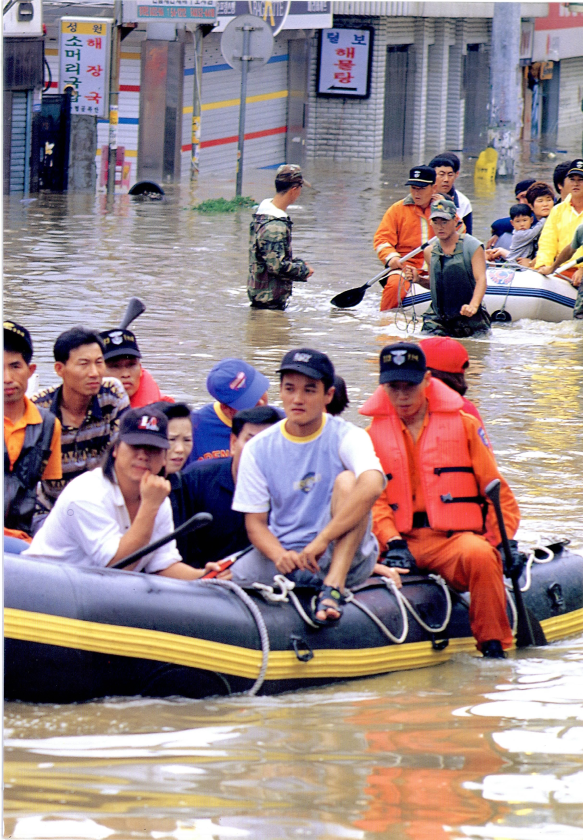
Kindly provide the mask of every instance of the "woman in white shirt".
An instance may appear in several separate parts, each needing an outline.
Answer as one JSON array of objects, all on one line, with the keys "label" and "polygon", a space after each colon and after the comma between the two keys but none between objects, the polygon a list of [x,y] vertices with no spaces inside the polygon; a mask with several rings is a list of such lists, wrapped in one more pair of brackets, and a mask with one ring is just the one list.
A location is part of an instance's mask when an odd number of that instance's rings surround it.
[{"label": "woman in white shirt", "polygon": [[[154,407],[127,410],[121,418],[118,439],[108,449],[102,466],[75,478],[65,487],[51,512],[23,556],[59,560],[80,566],[103,567],[111,566],[174,530],[171,507],[169,499],[170,483],[163,475],[168,447],[168,421],[164,414]],[[208,563],[205,569],[195,569],[182,562],[175,543],[171,541],[129,566],[129,570],[150,572],[181,579],[194,579],[220,567],[215,563]],[[221,577],[230,577],[230,572],[224,572]]]}]

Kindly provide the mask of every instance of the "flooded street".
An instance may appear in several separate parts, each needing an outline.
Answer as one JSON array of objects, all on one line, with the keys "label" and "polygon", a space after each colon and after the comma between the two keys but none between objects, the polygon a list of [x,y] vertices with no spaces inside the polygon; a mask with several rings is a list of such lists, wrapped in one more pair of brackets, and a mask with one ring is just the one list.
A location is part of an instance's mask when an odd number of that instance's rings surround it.
[{"label": "flooded street", "polygon": [[[583,636],[489,662],[462,654],[437,667],[268,698],[238,697],[198,701],[119,699],[67,706],[5,703],[4,836],[18,838],[81,838],[206,840],[212,838],[341,838],[541,840],[583,840]],[[277,367],[283,353],[293,346],[311,346],[327,351],[347,383],[351,404],[345,416],[364,426],[356,410],[377,385],[378,353],[386,342],[419,333],[420,326],[378,311],[380,286],[373,286],[358,309],[333,312],[328,300],[339,291],[360,285],[380,271],[371,239],[387,206],[405,195],[406,165],[384,163],[382,171],[319,163],[305,172],[315,188],[302,190],[301,205],[292,209],[295,252],[316,269],[308,284],[297,284],[287,312],[250,311],[246,293],[249,212],[217,216],[198,215],[191,206],[208,197],[233,196],[234,184],[215,181],[193,190],[175,188],[163,203],[138,203],[122,195],[109,206],[104,196],[43,195],[27,204],[7,195],[4,207],[4,313],[31,329],[41,386],[55,383],[51,347],[58,333],[78,323],[104,330],[119,324],[129,296],[141,297],[148,309],[134,325],[144,362],[164,392],[197,406],[209,401],[204,382],[211,366],[223,356],[242,356],[270,376],[272,402],[277,402]],[[522,512],[520,539],[532,545],[540,536],[568,536],[574,549],[583,553],[583,324],[570,320],[556,324],[524,321],[494,328],[489,337],[464,342],[470,356],[469,393],[485,420],[501,468],[516,493]],[[471,174],[457,182],[474,203],[474,236],[487,240],[490,220],[508,214],[514,184],[499,183],[495,195],[476,198]],[[272,194],[273,170],[260,170],[246,174],[243,192],[259,200]],[[516,178],[539,174],[549,181],[556,161],[521,168]]]}]

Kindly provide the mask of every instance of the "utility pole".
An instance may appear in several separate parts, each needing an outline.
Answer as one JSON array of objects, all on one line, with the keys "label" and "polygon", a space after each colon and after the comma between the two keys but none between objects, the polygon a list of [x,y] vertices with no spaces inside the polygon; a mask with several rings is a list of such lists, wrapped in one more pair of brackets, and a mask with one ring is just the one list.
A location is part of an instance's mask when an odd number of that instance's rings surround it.
[{"label": "utility pole", "polygon": [[498,152],[498,175],[509,178],[514,176],[516,150],[519,144],[520,126],[521,77],[520,64],[521,4],[513,2],[494,3],[492,31],[491,72],[491,121],[489,135],[491,143]]},{"label": "utility pole", "polygon": [[256,28],[251,25],[245,24],[241,27],[243,34],[243,43],[241,59],[241,85],[240,100],[239,129],[237,159],[236,196],[242,196],[243,170],[244,136],[245,125],[246,107],[247,76],[248,72],[249,62],[253,60],[250,54],[250,47],[251,33]]},{"label": "utility pole", "polygon": [[115,181],[117,161],[119,105],[119,87],[122,14],[122,0],[115,0],[114,7],[114,19],[111,38],[110,63],[109,117],[108,166],[107,195],[115,195]]}]

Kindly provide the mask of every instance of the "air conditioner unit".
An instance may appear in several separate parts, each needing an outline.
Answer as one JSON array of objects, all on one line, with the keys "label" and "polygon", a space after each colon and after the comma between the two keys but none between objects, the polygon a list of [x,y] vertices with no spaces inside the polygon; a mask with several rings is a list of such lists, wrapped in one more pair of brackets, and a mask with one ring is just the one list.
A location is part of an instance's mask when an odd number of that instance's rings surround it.
[{"label": "air conditioner unit", "polygon": [[42,36],[43,32],[42,27],[42,0],[9,0],[2,5],[6,10],[3,16],[3,34],[8,37],[12,36],[19,37],[27,36],[36,37]]}]

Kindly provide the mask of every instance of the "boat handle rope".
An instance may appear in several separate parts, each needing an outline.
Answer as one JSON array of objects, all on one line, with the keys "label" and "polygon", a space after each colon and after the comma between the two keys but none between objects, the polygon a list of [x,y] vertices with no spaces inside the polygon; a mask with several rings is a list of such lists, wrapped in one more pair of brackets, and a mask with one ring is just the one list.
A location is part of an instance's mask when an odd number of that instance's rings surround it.
[{"label": "boat handle rope", "polygon": [[[544,564],[551,562],[555,557],[554,552],[546,546],[538,545],[529,553],[526,565],[526,578],[524,586],[520,590],[524,592],[529,591],[532,581],[531,571],[533,563]],[[534,552],[537,550],[546,552],[547,557],[537,557]]]},{"label": "boat handle rope", "polygon": [[256,696],[264,682],[268,664],[270,649],[269,637],[266,625],[262,615],[260,611],[249,595],[237,584],[233,581],[220,579],[208,579],[203,582],[207,585],[216,585],[229,589],[235,593],[249,609],[256,623],[261,643],[262,653],[262,664],[258,675],[252,687],[245,693],[250,696]]},{"label": "boat handle rope", "polygon": [[[402,315],[405,321],[405,325],[404,330],[407,334],[410,332],[410,327],[412,327],[411,332],[415,333],[416,328],[420,320],[417,314],[414,302],[411,308],[412,316],[410,319],[404,307],[403,301],[409,290],[404,288],[405,277],[404,276],[404,271],[402,271],[399,278],[397,291],[398,303],[395,310],[394,321],[395,325],[399,330],[403,330],[399,323],[398,316]],[[403,289],[403,297],[400,296]],[[414,284],[411,282],[410,287]]]},{"label": "boat handle rope", "polygon": [[514,599],[512,593],[512,588],[507,586],[506,587],[506,593],[507,603],[509,604],[512,615],[512,629],[511,627],[512,636],[515,637],[517,633],[518,621],[518,614]]},{"label": "boat handle rope", "polygon": [[279,586],[280,592],[276,592],[274,586],[263,584],[257,582],[252,585],[263,596],[266,601],[274,603],[281,602],[291,602],[302,619],[306,624],[314,629],[319,629],[319,627],[307,614],[297,596],[293,591],[295,587],[295,582],[283,575],[277,574],[273,579],[276,586]]},{"label": "boat handle rope", "polygon": [[439,575],[429,574],[428,577],[441,586],[446,600],[446,615],[443,624],[439,627],[432,627],[425,623],[403,593],[399,592],[406,606],[420,626],[429,633],[436,634],[444,631],[448,625],[451,618],[452,608],[452,602],[450,590],[445,580]]},{"label": "boat handle rope", "polygon": [[408,634],[409,627],[407,614],[405,606],[403,602],[404,600],[396,586],[391,580],[383,577],[383,581],[387,587],[394,595],[400,610],[403,626],[400,637],[395,636],[378,617],[365,604],[358,600],[350,590],[345,590],[344,596],[346,603],[352,603],[368,616],[372,620],[385,636],[395,644],[402,644],[405,640]]}]

